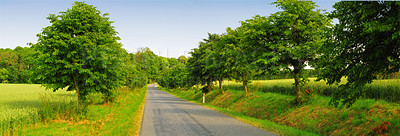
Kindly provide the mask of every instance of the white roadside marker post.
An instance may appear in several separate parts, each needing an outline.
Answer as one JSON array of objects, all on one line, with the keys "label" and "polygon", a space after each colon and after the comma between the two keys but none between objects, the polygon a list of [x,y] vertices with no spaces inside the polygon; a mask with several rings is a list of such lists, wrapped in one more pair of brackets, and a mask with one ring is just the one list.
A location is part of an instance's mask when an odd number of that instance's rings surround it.
[{"label": "white roadside marker post", "polygon": [[205,93],[203,93],[203,103],[205,103]]}]

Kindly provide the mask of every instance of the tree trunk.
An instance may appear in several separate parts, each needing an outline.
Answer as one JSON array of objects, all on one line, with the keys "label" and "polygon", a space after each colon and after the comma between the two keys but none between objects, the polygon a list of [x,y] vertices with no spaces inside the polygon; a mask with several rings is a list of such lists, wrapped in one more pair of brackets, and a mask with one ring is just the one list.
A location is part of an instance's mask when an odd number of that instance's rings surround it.
[{"label": "tree trunk", "polygon": [[223,91],[222,84],[223,80],[221,79],[217,80],[219,81],[219,88],[222,92]]},{"label": "tree trunk", "polygon": [[245,74],[242,74],[242,76],[243,86],[246,93],[247,95],[247,85],[246,78]]},{"label": "tree trunk", "polygon": [[214,87],[212,80],[212,78],[209,78],[208,87],[210,93]]},{"label": "tree trunk", "polygon": [[81,100],[80,93],[78,85],[76,81],[76,76],[73,76],[74,81],[74,85],[78,96],[78,102],[80,103]]},{"label": "tree trunk", "polygon": [[293,70],[293,75],[295,82],[296,95],[296,103],[301,103],[302,99],[301,101],[302,97],[301,99],[300,84],[300,80],[299,82],[300,78],[299,75],[301,70],[300,66],[297,64],[298,65],[293,65],[294,69]]},{"label": "tree trunk", "polygon": [[300,102],[300,98],[301,100],[300,95],[301,95],[300,92],[299,84],[298,73],[294,73],[295,86],[297,95],[296,96],[296,101],[299,102]]}]

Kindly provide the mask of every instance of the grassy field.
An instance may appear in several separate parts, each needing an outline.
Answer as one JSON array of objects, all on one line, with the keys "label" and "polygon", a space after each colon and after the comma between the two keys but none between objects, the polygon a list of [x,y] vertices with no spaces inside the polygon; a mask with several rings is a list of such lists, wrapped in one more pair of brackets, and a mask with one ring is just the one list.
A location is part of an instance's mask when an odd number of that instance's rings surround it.
[{"label": "grassy field", "polygon": [[24,129],[18,133],[21,135],[88,135],[137,135],[139,134],[145,100],[145,98],[147,87],[144,87],[140,89],[132,89],[125,87],[116,90],[117,95],[116,102],[109,104],[100,104],[90,105],[88,108],[87,118],[80,120],[76,121],[57,119],[53,120],[49,123],[43,123],[37,124],[32,128]]},{"label": "grassy field", "polygon": [[39,85],[9,84],[0,84],[0,113],[1,117],[0,124],[0,135],[85,135],[138,135],[142,116],[146,91],[146,87],[133,90],[127,87],[124,87],[114,90],[117,97],[115,103],[104,103],[100,94],[92,94],[88,96],[89,106],[85,110],[80,109],[77,103],[75,92],[67,92],[62,90],[55,93],[45,89]]},{"label": "grassy field", "polygon": [[[15,130],[24,126],[36,123],[41,121],[43,116],[45,113],[42,109],[48,104],[53,105],[65,105],[76,102],[76,96],[74,92],[67,92],[63,90],[58,91],[54,93],[51,91],[47,90],[39,85],[19,84],[0,84],[0,123],[1,125],[0,130],[0,134],[4,134],[9,132],[11,128],[11,130]],[[40,113],[42,116],[38,115]]]},{"label": "grassy field", "polygon": [[[336,108],[329,104],[330,96],[316,95],[311,98],[309,102],[301,105],[293,105],[292,101],[296,98],[291,94],[293,87],[293,80],[268,80],[264,81],[253,81],[249,86],[250,93],[245,94],[240,83],[232,82],[224,82],[225,91],[215,90],[206,94],[206,103],[213,106],[218,110],[264,129],[283,135],[310,135],[301,131],[325,135],[375,135],[378,133],[389,135],[400,135],[400,104],[397,102],[388,102],[379,98],[371,99],[362,99],[358,100],[349,108],[343,107],[343,104]],[[399,91],[400,80],[379,80],[366,87],[367,91],[378,91],[385,98],[391,94],[395,94]],[[202,92],[195,87],[188,89],[162,89],[181,97],[199,102],[202,102]],[[308,84],[308,88],[313,88],[314,91],[334,91],[328,89],[335,89],[335,86],[328,86],[323,82],[312,82]],[[399,97],[400,95],[389,96],[392,97]],[[290,127],[281,127],[281,125]],[[289,129],[293,127],[296,129]]]},{"label": "grassy field", "polygon": [[48,97],[51,102],[55,104],[60,103],[68,103],[72,101],[76,101],[76,97],[75,92],[67,92],[62,90],[54,93],[50,90],[46,90],[39,85],[17,84],[0,84],[0,121],[11,118],[18,118],[30,115],[31,114],[36,113],[41,106],[41,100],[44,97]]}]

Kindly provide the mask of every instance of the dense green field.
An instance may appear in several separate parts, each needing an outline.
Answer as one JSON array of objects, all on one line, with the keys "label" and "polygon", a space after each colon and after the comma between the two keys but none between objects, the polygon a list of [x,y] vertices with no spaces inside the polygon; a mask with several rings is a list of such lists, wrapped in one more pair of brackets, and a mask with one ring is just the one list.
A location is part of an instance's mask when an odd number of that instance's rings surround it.
[{"label": "dense green field", "polygon": [[41,106],[42,101],[45,99],[55,104],[60,103],[68,103],[72,101],[76,101],[76,97],[75,92],[67,92],[63,90],[57,91],[58,92],[53,92],[49,90],[45,90],[45,88],[35,84],[29,85],[31,84],[0,84],[0,121],[10,118],[17,118],[29,115],[34,113],[38,111]]},{"label": "dense green field", "polygon": [[0,84],[0,122],[1,126],[0,128],[0,132],[4,132],[10,128],[16,129],[25,125],[30,124],[37,122],[41,120],[38,114],[39,110],[44,108],[47,105],[64,105],[69,104],[72,102],[76,102],[76,96],[75,92],[67,92],[63,90],[60,90],[56,92],[53,92],[49,90],[45,90],[45,88],[35,84]]}]

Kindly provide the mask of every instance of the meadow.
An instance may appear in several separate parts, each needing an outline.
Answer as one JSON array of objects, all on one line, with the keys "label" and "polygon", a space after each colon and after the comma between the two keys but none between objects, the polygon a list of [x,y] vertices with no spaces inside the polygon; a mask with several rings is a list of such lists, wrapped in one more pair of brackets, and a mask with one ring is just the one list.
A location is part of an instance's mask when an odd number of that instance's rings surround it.
[{"label": "meadow", "polygon": [[[2,135],[8,134],[13,130],[24,127],[26,125],[33,124],[42,121],[45,117],[49,118],[57,110],[61,110],[70,105],[77,102],[75,92],[68,92],[64,90],[60,90],[55,92],[49,90],[45,90],[45,88],[40,85],[34,84],[0,84],[0,125],[1,123],[0,131]],[[57,105],[58,108],[53,107]],[[48,110],[45,110],[47,106]]]},{"label": "meadow", "polygon": [[17,135],[138,135],[142,117],[145,97],[147,87],[134,89],[127,87],[122,87],[112,90],[116,97],[114,103],[105,103],[101,94],[90,94],[87,98],[87,106],[78,105],[76,93],[73,91],[68,92],[64,90],[60,90],[53,92],[35,84],[0,84],[0,116],[0,136]]}]

